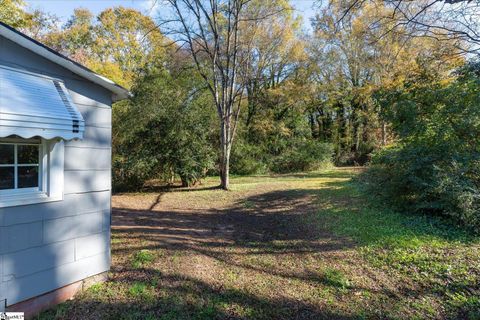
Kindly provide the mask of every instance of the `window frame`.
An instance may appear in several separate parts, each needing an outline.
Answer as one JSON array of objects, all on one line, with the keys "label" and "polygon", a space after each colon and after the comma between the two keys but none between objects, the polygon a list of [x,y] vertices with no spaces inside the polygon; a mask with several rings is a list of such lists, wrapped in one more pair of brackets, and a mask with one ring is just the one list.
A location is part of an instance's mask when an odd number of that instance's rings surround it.
[{"label": "window frame", "polygon": [[[0,168],[14,168],[14,189],[0,189],[0,196],[5,195],[11,195],[29,193],[41,192],[44,190],[43,179],[44,172],[43,163],[44,151],[43,144],[41,140],[33,140],[31,139],[23,141],[7,142],[0,139],[0,145],[14,145],[14,160],[13,164],[0,164]],[[19,181],[19,167],[38,167],[38,187],[20,188],[18,187]],[[24,164],[19,164],[18,153],[18,146],[37,146],[39,150],[38,159],[38,163]]]},{"label": "window frame", "polygon": [[[63,140],[55,139],[51,140],[41,139],[1,138],[0,143],[4,144],[25,145],[30,145],[32,144],[39,145],[39,174],[38,187],[28,188],[21,188],[0,190],[0,208],[25,205],[63,200],[64,150],[64,144]],[[14,162],[16,176],[18,167],[17,159]],[[18,155],[16,149],[15,151],[15,159]]]}]

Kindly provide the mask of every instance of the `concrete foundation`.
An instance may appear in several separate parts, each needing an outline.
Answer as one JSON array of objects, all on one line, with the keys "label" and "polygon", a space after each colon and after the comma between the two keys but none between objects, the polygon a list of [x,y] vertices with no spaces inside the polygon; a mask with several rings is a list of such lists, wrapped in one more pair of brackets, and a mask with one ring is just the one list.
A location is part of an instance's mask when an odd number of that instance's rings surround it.
[{"label": "concrete foundation", "polygon": [[[87,289],[94,284],[103,282],[108,279],[108,273],[104,272],[71,284],[47,293],[15,304],[5,308],[7,312],[25,312],[25,319],[30,319],[39,314],[39,313],[65,301],[73,299],[76,294]],[[2,311],[1,306],[0,311]]]}]

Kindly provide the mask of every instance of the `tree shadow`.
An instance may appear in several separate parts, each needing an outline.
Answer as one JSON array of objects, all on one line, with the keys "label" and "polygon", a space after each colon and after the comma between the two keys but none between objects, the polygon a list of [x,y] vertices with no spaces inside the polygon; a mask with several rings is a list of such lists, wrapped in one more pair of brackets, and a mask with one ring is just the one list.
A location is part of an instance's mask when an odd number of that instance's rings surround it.
[{"label": "tree shadow", "polygon": [[[80,320],[99,319],[239,319],[297,319],[301,320],[314,319],[358,319],[362,316],[353,312],[335,311],[320,308],[312,303],[286,298],[276,298],[260,297],[245,290],[215,287],[204,281],[181,274],[164,275],[153,269],[143,269],[141,270],[129,270],[117,274],[115,280],[118,283],[136,284],[141,283],[146,285],[147,290],[160,291],[161,295],[152,294],[151,296],[147,293],[131,296],[128,302],[119,302],[114,299],[108,299],[108,285],[104,285],[105,292],[90,295],[90,299],[79,299],[65,303],[60,312],[53,310],[43,313],[39,319],[43,320],[55,318],[60,319]],[[145,282],[146,278],[156,280],[153,282]],[[237,306],[233,311],[227,306]]]},{"label": "tree shadow", "polygon": [[205,186],[201,184],[195,186],[189,187],[182,186],[177,184],[171,184],[167,185],[154,185],[145,187],[142,191],[145,192],[151,192],[155,193],[166,192],[192,192],[203,191],[222,190],[221,186],[219,185],[209,186]]},{"label": "tree shadow", "polygon": [[[404,230],[392,230],[387,234],[379,233],[366,242],[358,242],[350,235],[341,236],[331,231],[331,222],[341,216],[356,217],[352,221],[360,221],[367,218],[361,208],[367,205],[348,195],[348,181],[335,181],[322,184],[322,189],[297,189],[268,191],[242,198],[229,207],[196,211],[187,209],[162,210],[161,194],[149,210],[135,210],[123,208],[113,208],[113,235],[115,242],[112,252],[115,259],[112,267],[110,284],[117,290],[116,294],[137,283],[145,283],[153,288],[155,300],[132,297],[125,299],[107,298],[90,294],[84,299],[75,300],[66,312],[65,319],[121,319],[231,319],[329,319],[388,318],[388,310],[398,308],[406,297],[420,299],[425,296],[438,294],[435,288],[423,287],[410,288],[407,284],[395,283],[395,287],[384,285],[391,279],[378,279],[379,283],[373,287],[361,282],[345,283],[341,277],[333,277],[317,266],[311,268],[302,262],[313,259],[334,266],[345,264],[349,253],[359,246],[366,246],[381,241],[383,237],[404,236]],[[230,270],[247,273],[255,277],[274,278],[283,283],[301,283],[309,288],[316,287],[361,302],[357,294],[381,297],[367,305],[348,310],[327,304],[321,296],[311,299],[293,298],[281,292],[288,289],[280,287],[271,295],[266,296],[251,290],[248,286],[243,289],[226,285],[220,281],[207,281],[173,269],[159,270],[150,265],[142,268],[132,268],[129,257],[142,250],[162,253],[158,259],[172,260],[178,255],[203,257]],[[441,236],[433,228],[423,228],[413,229],[412,236],[430,235]],[[293,262],[291,267],[281,265],[284,259]],[[366,266],[359,266],[372,273],[379,271]],[[325,172],[322,177],[332,175]],[[192,268],[187,264],[184,269]],[[352,224],[351,229],[358,227]]]}]

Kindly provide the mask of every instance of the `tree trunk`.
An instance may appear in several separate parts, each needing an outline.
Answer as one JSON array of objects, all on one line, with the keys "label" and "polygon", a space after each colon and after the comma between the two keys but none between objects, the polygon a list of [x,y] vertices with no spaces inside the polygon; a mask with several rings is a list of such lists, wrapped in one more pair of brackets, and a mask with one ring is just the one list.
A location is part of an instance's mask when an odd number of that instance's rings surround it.
[{"label": "tree trunk", "polygon": [[338,144],[341,151],[347,150],[348,146],[347,140],[348,138],[348,123],[346,107],[342,104],[341,103],[338,105],[340,117],[337,121],[339,122],[338,127]]},{"label": "tree trunk", "polygon": [[182,187],[189,187],[191,186],[189,182],[189,179],[185,176],[183,176],[181,177]]},{"label": "tree trunk", "polygon": [[361,135],[362,135],[360,130],[361,126],[360,124],[354,124],[354,139],[355,137],[354,149],[355,153],[358,153],[361,139]]},{"label": "tree trunk", "polygon": [[227,121],[223,120],[221,124],[221,147],[220,166],[219,170],[220,172],[220,176],[221,182],[220,187],[225,190],[229,190],[229,171],[230,159],[231,143],[229,126]]},{"label": "tree trunk", "polygon": [[225,156],[223,160],[222,158],[220,173],[221,183],[221,188],[224,190],[229,190],[229,156]]},{"label": "tree trunk", "polygon": [[384,121],[382,121],[382,146],[386,146],[387,142],[387,131],[386,122]]}]

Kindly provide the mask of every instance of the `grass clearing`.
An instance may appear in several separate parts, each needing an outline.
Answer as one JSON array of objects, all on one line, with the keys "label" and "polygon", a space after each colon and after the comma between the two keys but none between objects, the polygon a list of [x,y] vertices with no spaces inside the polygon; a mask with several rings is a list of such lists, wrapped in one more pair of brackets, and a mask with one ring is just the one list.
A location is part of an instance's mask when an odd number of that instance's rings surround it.
[{"label": "grass clearing", "polygon": [[332,319],[480,319],[480,238],[452,226],[440,218],[394,212],[369,195],[362,194],[361,185],[351,181],[358,171],[351,169],[336,169],[320,172],[278,176],[236,177],[232,179],[232,191],[226,192],[212,188],[218,180],[211,178],[192,192],[181,188],[162,193],[126,194],[113,196],[112,267],[109,282],[89,288],[75,299],[42,314],[41,319]]}]

